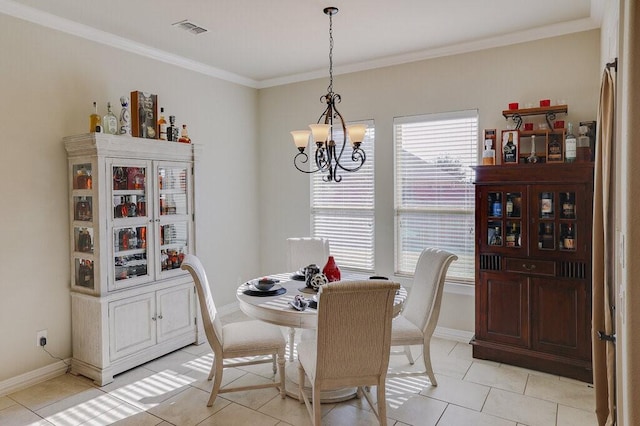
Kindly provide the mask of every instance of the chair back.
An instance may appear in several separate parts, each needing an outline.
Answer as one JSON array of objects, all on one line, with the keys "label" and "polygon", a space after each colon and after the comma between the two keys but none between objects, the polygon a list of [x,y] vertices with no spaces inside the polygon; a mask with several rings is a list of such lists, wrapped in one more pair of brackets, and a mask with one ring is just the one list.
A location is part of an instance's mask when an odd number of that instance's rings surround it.
[{"label": "chair back", "polygon": [[326,263],[330,254],[330,244],[328,239],[324,238],[305,238],[287,238],[287,271],[294,272],[311,264],[316,264],[322,270]]},{"label": "chair back", "polygon": [[438,319],[446,274],[451,262],[458,259],[456,255],[441,249],[431,248],[426,248],[422,252],[417,263],[413,283],[401,314],[425,333],[429,330],[432,332],[436,325]]},{"label": "chair back", "polygon": [[189,271],[193,278],[198,297],[206,337],[216,356],[222,356],[223,338],[223,329],[221,321],[217,313],[205,271],[199,258],[194,255],[189,254],[184,257],[180,268]]},{"label": "chair back", "polygon": [[394,297],[401,285],[387,281],[339,281],[321,286],[318,296],[317,351],[315,377],[323,381],[343,382],[351,378],[386,377],[389,360]]}]

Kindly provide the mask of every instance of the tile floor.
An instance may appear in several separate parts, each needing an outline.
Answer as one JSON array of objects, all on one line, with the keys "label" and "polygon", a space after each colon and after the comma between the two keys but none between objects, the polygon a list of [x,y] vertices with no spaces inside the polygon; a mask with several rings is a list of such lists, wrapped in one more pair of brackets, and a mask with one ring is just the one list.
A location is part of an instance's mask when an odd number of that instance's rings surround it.
[{"label": "tile floor", "polygon": [[[88,379],[67,374],[5,396],[0,396],[0,426],[45,426],[106,425],[110,424],[144,426],[232,425],[236,426],[277,425],[309,425],[310,421],[304,405],[291,398],[281,399],[275,388],[224,394],[218,397],[212,407],[205,407],[212,384],[206,380],[212,360],[212,354],[208,345],[189,346],[117,376],[114,382],[98,388]],[[472,359],[470,345],[441,339],[432,339],[432,361],[439,385],[431,388],[427,379],[420,377],[388,378],[387,383],[388,425],[411,426],[585,426],[596,425],[593,388],[585,383],[507,365]],[[378,424],[365,400],[353,399],[345,402],[323,405],[323,425],[352,425]],[[270,364],[225,370],[222,384],[273,380]],[[404,355],[391,356],[391,369],[398,370],[418,369],[422,367],[420,347],[413,347],[416,365],[410,367]],[[229,321],[244,320],[238,314],[227,317]]]}]

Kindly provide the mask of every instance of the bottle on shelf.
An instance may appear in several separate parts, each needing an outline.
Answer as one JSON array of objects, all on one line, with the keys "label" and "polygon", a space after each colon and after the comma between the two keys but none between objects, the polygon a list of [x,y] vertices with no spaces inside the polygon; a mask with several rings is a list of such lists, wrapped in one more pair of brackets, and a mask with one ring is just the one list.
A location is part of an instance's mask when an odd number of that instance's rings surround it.
[{"label": "bottle on shelf", "polygon": [[577,141],[575,136],[573,133],[573,129],[572,124],[570,121],[567,126],[567,133],[565,137],[565,162],[571,163],[575,161],[576,157]]},{"label": "bottle on shelf", "polygon": [[551,133],[550,132],[547,150],[547,162],[554,163],[563,162],[563,152],[562,154],[563,149],[557,134]]},{"label": "bottle on shelf", "polygon": [[84,221],[92,221],[92,209],[91,202],[85,197],[81,197],[76,203],[75,210],[75,220]]},{"label": "bottle on shelf", "polygon": [[103,119],[104,131],[105,133],[114,135],[118,134],[118,119],[114,113],[112,112],[110,102],[107,102],[107,113]]},{"label": "bottle on shelf", "polygon": [[518,161],[517,154],[517,150],[513,140],[513,132],[509,132],[508,137],[507,143],[503,146],[503,155],[504,163],[517,163]]},{"label": "bottle on shelf", "polygon": [[191,143],[191,139],[189,137],[186,124],[183,124],[182,127],[181,133],[179,139],[178,137],[178,142],[185,143]]},{"label": "bottle on shelf", "polygon": [[542,192],[540,200],[540,216],[543,218],[549,218],[553,217],[554,213],[553,204],[553,194],[550,192]]},{"label": "bottle on shelf", "polygon": [[518,234],[515,222],[512,222],[511,227],[507,233],[505,237],[505,246],[510,247],[515,247],[518,237],[517,233]]},{"label": "bottle on shelf", "polygon": [[489,245],[496,246],[501,246],[502,244],[502,240],[500,227],[496,226],[493,229],[493,231],[490,236],[489,241]]},{"label": "bottle on shelf", "polygon": [[500,198],[500,193],[495,193],[494,196],[491,209],[491,215],[495,217],[501,217],[502,215],[502,206]]},{"label": "bottle on shelf", "polygon": [[90,132],[94,132],[98,133],[102,132],[101,119],[97,111],[97,103],[93,102],[94,111],[90,116]]},{"label": "bottle on shelf", "polygon": [[507,193],[506,196],[506,201],[505,206],[506,216],[509,217],[513,216],[513,197],[511,193]]},{"label": "bottle on shelf", "polygon": [[553,233],[554,231],[552,223],[545,223],[541,225],[543,230],[539,244],[539,247],[545,249],[554,249],[554,238]]},{"label": "bottle on shelf", "polygon": [[495,151],[492,146],[492,140],[490,139],[485,139],[484,144],[485,146],[482,157],[482,165],[495,165]]},{"label": "bottle on shelf", "polygon": [[586,126],[579,126],[579,135],[577,139],[576,150],[576,162],[591,162],[592,154],[590,144],[590,139],[587,135],[589,128]]},{"label": "bottle on shelf", "polygon": [[76,176],[76,185],[75,189],[92,189],[92,180],[90,171],[86,169],[86,168],[83,164],[78,170]]},{"label": "bottle on shelf", "polygon": [[82,252],[92,252],[92,245],[91,236],[87,228],[81,228],[78,234],[78,240],[77,245],[78,243],[77,251]]},{"label": "bottle on shelf", "polygon": [[575,204],[573,194],[569,192],[565,192],[562,208],[562,212],[563,218],[571,219],[575,218]]},{"label": "bottle on shelf", "polygon": [[536,163],[540,160],[539,159],[536,155],[536,151],[535,142],[536,135],[531,135],[531,151],[530,155],[526,159],[528,163]]},{"label": "bottle on shelf", "polygon": [[572,225],[571,223],[567,225],[567,229],[565,235],[564,234],[563,246],[565,250],[575,250],[575,240],[573,228],[573,223]]},{"label": "bottle on shelf", "polygon": [[167,124],[166,120],[164,116],[164,109],[162,106],[160,109],[160,116],[158,120],[158,129],[159,139],[162,140],[168,140],[167,129]]}]

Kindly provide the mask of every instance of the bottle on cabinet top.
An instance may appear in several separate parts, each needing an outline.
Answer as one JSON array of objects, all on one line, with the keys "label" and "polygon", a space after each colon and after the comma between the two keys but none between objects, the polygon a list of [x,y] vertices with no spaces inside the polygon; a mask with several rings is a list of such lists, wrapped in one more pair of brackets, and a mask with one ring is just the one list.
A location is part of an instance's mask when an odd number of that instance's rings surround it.
[{"label": "bottle on cabinet top", "polygon": [[180,137],[178,138],[178,142],[185,143],[191,143],[191,139],[189,137],[186,124],[184,124],[183,123]]},{"label": "bottle on cabinet top", "polygon": [[90,132],[98,132],[98,133],[102,131],[101,123],[101,119],[97,112],[97,103],[93,102],[94,111],[90,116]]},{"label": "bottle on cabinet top", "polygon": [[103,117],[104,131],[105,133],[114,135],[118,134],[118,119],[112,111],[110,101],[107,104],[107,114]]},{"label": "bottle on cabinet top", "polygon": [[166,120],[164,116],[164,109],[165,108],[161,107],[160,112],[160,116],[158,120],[158,129],[159,139],[163,140],[167,140],[168,139],[167,132],[167,124]]},{"label": "bottle on cabinet top", "polygon": [[170,124],[167,129],[167,140],[170,141],[177,141],[179,136],[178,135],[178,129],[176,125],[175,127],[175,116],[170,114],[169,118],[169,122]]},{"label": "bottle on cabinet top", "polygon": [[573,129],[572,124],[570,121],[568,124],[566,137],[565,138],[565,162],[571,163],[576,160],[576,155],[577,141],[575,136],[573,133]]}]

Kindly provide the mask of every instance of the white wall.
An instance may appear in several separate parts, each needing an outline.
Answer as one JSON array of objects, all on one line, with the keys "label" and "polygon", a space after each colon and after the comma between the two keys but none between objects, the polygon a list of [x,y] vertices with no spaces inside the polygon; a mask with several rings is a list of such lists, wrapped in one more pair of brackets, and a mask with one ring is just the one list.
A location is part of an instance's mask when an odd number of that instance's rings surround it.
[{"label": "white wall", "polygon": [[[374,119],[376,128],[376,248],[376,273],[393,276],[394,237],[393,220],[393,146],[392,129],[394,117],[456,110],[479,109],[481,128],[505,129],[506,123],[501,113],[510,102],[537,102],[541,99],[565,99],[569,106],[568,121],[595,120],[599,90],[599,31],[595,30],[556,38],[344,75],[334,76],[334,90],[343,96],[339,109],[347,120]],[[259,90],[259,155],[262,160],[260,187],[262,271],[278,271],[285,267],[284,240],[290,236],[304,236],[310,234],[309,177],[294,170],[292,162],[296,151],[288,131],[299,129],[316,120],[324,108],[318,99],[326,90],[329,78]],[[445,293],[439,326],[472,332],[474,328],[474,303],[473,296]]]},{"label": "white wall", "polygon": [[257,91],[124,52],[0,14],[0,144],[0,226],[2,237],[0,247],[0,382],[55,362],[35,344],[37,330],[48,329],[48,350],[63,359],[71,355],[70,283],[66,159],[62,136],[88,132],[88,119],[94,99],[103,114],[108,100],[118,105],[115,111],[119,115],[119,97],[133,90],[143,90],[158,94],[160,104],[181,123],[188,123],[192,140],[203,145],[203,153],[197,215],[198,246],[219,304],[227,304],[234,300],[238,275],[253,276],[258,274],[259,248],[255,243],[258,234],[256,137]]}]

